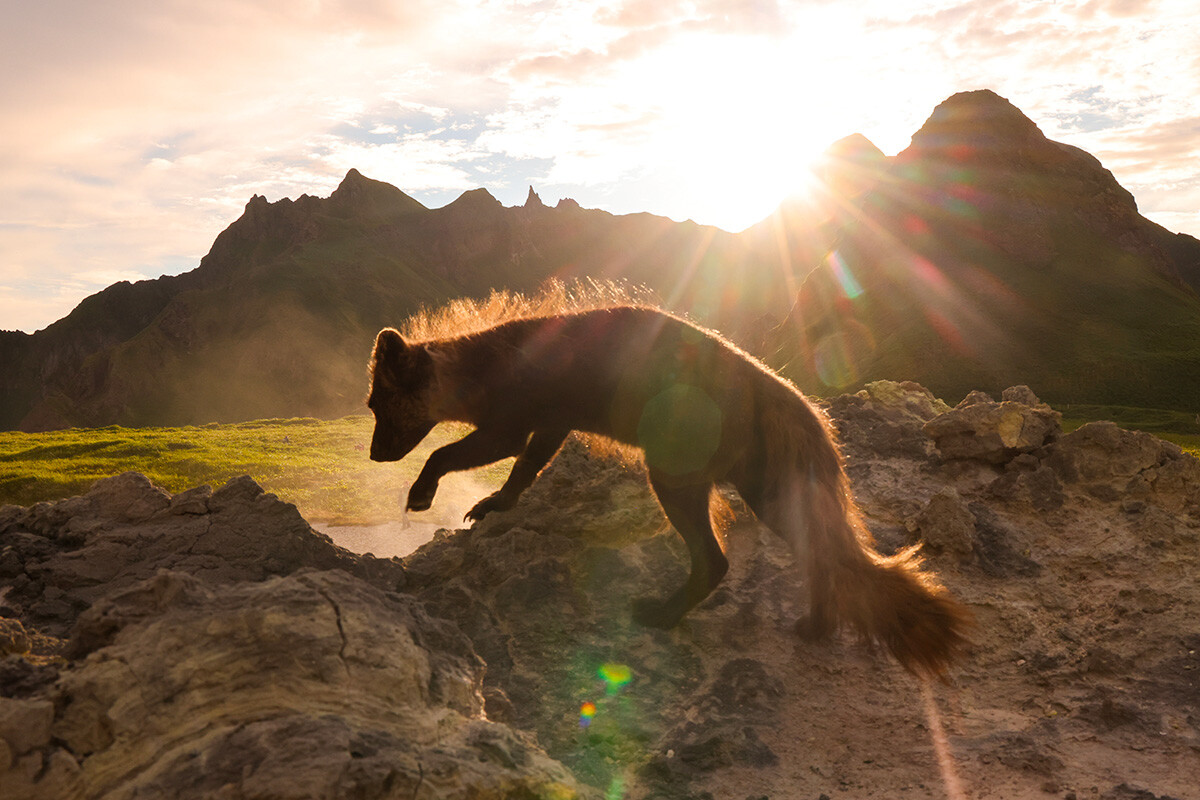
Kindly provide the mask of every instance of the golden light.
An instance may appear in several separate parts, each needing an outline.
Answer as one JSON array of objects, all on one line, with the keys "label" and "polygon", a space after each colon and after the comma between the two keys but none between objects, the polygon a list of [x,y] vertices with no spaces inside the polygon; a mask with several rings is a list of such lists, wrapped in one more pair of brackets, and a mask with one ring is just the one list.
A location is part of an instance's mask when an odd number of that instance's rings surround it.
[{"label": "golden light", "polygon": [[742,36],[700,33],[678,38],[625,63],[606,86],[630,108],[648,109],[655,122],[632,147],[642,148],[644,160],[671,182],[670,195],[658,198],[670,216],[687,217],[736,232],[767,217],[784,198],[810,189],[812,165],[830,144],[858,130],[863,114],[860,87],[871,78],[845,69],[845,43],[819,35],[820,24],[788,37]]}]

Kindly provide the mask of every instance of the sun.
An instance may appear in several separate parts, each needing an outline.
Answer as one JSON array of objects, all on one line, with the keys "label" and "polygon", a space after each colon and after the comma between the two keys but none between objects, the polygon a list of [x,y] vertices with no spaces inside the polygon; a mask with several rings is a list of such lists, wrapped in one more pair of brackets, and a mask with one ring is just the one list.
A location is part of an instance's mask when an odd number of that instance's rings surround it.
[{"label": "sun", "polygon": [[624,101],[631,106],[653,109],[656,128],[646,144],[646,158],[670,186],[670,196],[661,198],[671,215],[737,232],[765,218],[788,196],[808,191],[812,181],[812,166],[832,142],[855,131],[844,126],[853,124],[838,106],[845,101],[828,81],[807,83],[799,78],[809,73],[811,53],[800,51],[786,40],[762,42],[761,37],[694,35],[671,43],[631,63],[621,83]]}]

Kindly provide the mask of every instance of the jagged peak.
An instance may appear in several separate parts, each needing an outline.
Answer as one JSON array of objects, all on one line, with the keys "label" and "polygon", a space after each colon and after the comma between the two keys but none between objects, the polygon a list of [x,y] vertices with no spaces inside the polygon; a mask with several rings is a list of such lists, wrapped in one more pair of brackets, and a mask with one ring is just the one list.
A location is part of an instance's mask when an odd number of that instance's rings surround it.
[{"label": "jagged peak", "polygon": [[834,142],[824,151],[824,156],[829,157],[847,159],[858,162],[865,161],[872,161],[887,157],[869,138],[860,133],[853,133]]},{"label": "jagged peak", "polygon": [[366,177],[355,168],[350,168],[329,199],[331,206],[347,215],[392,216],[428,210],[425,206],[393,185]]},{"label": "jagged peak", "polygon": [[536,209],[545,208],[544,203],[531,185],[523,208],[530,209]]},{"label": "jagged peak", "polygon": [[901,155],[902,160],[920,156],[948,157],[954,160],[986,160],[1009,159],[1015,151],[1047,146],[1048,140],[1033,121],[1007,99],[988,89],[958,92],[938,105],[920,129],[913,135],[911,145]]},{"label": "jagged peak", "polygon": [[455,200],[447,206],[456,208],[467,207],[473,208],[498,207],[503,205],[485,188],[480,188],[465,191]]}]

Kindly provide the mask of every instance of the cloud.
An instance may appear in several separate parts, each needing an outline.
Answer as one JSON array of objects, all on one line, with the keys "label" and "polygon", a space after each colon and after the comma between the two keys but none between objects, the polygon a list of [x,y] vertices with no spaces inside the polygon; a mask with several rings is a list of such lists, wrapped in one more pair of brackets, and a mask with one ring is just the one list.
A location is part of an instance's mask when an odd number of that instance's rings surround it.
[{"label": "cloud", "polygon": [[[1191,35],[1198,13],[1190,0],[1066,0],[1054,4],[996,0],[835,3],[764,0],[522,0],[506,3],[459,0],[160,0],[49,0],[11,5],[0,33],[0,105],[0,196],[13,199],[0,208],[0,283],[26,292],[30,309],[94,286],[76,274],[155,274],[194,267],[218,232],[236,218],[250,195],[328,194],[351,166],[435,205],[482,184],[503,200],[521,202],[528,182],[616,212],[643,210],[735,226],[783,193],[806,158],[844,135],[860,131],[888,153],[901,150],[935,105],[954,91],[992,87],[1030,115],[1048,135],[1095,152],[1148,208],[1173,220],[1194,220],[1195,120],[1200,118],[1200,64]],[[18,307],[0,302],[0,327],[11,327]]]}]

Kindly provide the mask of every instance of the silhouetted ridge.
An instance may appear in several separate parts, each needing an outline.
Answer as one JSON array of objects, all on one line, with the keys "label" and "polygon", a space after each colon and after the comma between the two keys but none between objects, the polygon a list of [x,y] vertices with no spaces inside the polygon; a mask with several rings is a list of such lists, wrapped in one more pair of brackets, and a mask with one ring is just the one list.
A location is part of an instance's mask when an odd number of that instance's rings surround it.
[{"label": "silhouetted ridge", "polygon": [[444,210],[465,211],[480,211],[493,212],[503,208],[502,204],[485,188],[478,188],[473,190],[466,191],[451,203],[446,206]]},{"label": "silhouetted ridge", "polygon": [[856,133],[836,141],[828,147],[813,169],[827,189],[836,196],[857,196],[875,187],[888,161],[884,153],[864,135]]},{"label": "silhouetted ridge", "polygon": [[922,127],[913,135],[910,147],[900,155],[901,160],[917,158],[947,158],[959,161],[992,161],[1009,159],[1018,154],[1045,146],[1048,141],[1037,126],[1014,105],[989,89],[955,94],[937,106]]},{"label": "silhouetted ridge", "polygon": [[428,210],[424,205],[390,184],[364,177],[357,169],[351,168],[341,183],[327,200],[331,215],[342,217],[356,216],[365,217],[397,217],[405,214],[424,212]]},{"label": "silhouetted ridge", "polygon": [[1190,409],[1200,391],[1200,357],[1190,344],[1200,338],[1200,241],[1159,227],[1139,214],[1133,198],[1091,154],[1048,139],[1020,110],[991,91],[957,93],[938,106],[900,155],[890,158],[858,133],[833,143],[819,168],[825,190],[793,195],[763,222],[738,235],[645,213],[616,215],[564,198],[548,209],[531,185],[523,206],[507,208],[485,189],[468,191],[446,206],[430,210],[397,188],[350,169],[331,196],[270,200],[256,194],[193,271],[177,277],[111,287],[85,300],[70,315],[32,336],[0,336],[0,426],[36,429],[74,425],[169,425],[288,416],[335,416],[361,409],[364,348],[377,331],[419,309],[462,296],[482,298],[495,288],[534,293],[548,278],[616,280],[648,288],[674,310],[715,328],[819,397],[879,379],[918,380],[946,398],[1028,382],[1053,401]]},{"label": "silhouetted ridge", "polygon": [[531,210],[536,209],[542,209],[546,208],[543,202],[532,186],[530,186],[527,198],[524,204],[524,208]]}]

